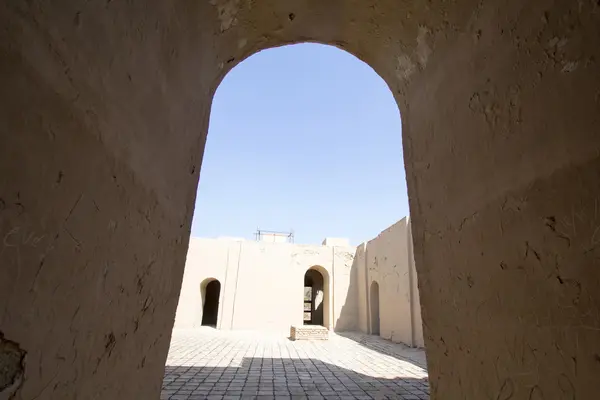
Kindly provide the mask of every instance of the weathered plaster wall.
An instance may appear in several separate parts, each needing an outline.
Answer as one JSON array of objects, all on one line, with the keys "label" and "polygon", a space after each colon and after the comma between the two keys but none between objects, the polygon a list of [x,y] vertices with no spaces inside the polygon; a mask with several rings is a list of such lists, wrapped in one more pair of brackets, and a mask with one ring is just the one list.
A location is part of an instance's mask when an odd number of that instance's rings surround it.
[{"label": "weathered plaster wall", "polygon": [[348,247],[336,246],[334,248],[335,255],[334,260],[335,264],[334,273],[332,276],[334,290],[333,295],[334,325],[336,331],[352,331],[357,330],[359,309],[358,275],[356,259],[357,250],[352,247],[353,253],[349,252]]},{"label": "weathered plaster wall", "polygon": [[433,398],[592,399],[600,393],[600,337],[600,249],[597,245],[600,189],[600,73],[600,4],[591,2],[532,1],[483,1],[468,14],[469,22],[457,28],[460,33],[437,41],[426,68],[412,79],[407,95],[411,132],[404,142],[415,252]]},{"label": "weathered plaster wall", "polygon": [[356,248],[345,246],[322,246],[261,242],[222,238],[218,239],[191,238],[175,323],[175,328],[195,328],[201,326],[202,316],[201,285],[209,280],[218,279],[222,285],[218,323],[218,329],[273,330],[287,334],[290,324],[302,324],[302,288],[306,270],[315,265],[324,270],[328,290],[324,309],[325,325],[337,331],[360,330],[371,333],[372,306],[370,290],[373,280],[379,283],[380,333],[382,337],[413,346],[423,346],[422,324],[415,267],[412,258],[412,242],[408,220],[404,218],[384,231],[374,239]]},{"label": "weathered plaster wall", "polygon": [[[406,219],[403,219],[385,230],[379,235],[367,243],[367,253],[366,262],[368,287],[371,291],[372,282],[376,281],[379,285],[380,336],[399,342],[412,344],[411,328],[410,283],[408,273],[409,265],[407,249],[407,240]],[[371,311],[371,305],[367,308]],[[372,314],[370,320],[374,319]]]},{"label": "weathered plaster wall", "polygon": [[[197,54],[203,38],[198,22],[175,21],[190,14],[189,5],[158,2],[82,2],[69,0],[59,3],[6,1],[0,3],[0,204],[0,337],[0,358],[4,359],[4,340],[13,342],[24,353],[24,362],[18,365],[19,385],[11,396],[15,399],[137,399],[158,398],[183,271],[203,143],[202,129],[210,109],[209,83],[200,78],[208,52],[201,57],[179,57],[185,54]],[[8,394],[7,388],[0,386],[0,398]]]},{"label": "weathered plaster wall", "polygon": [[[224,321],[231,321],[231,306],[235,293],[235,285],[228,284],[231,280],[235,282],[237,275],[237,269],[242,241],[230,240],[213,240],[208,242],[191,238],[189,244],[183,280],[175,318],[175,327],[191,328],[201,326],[203,301],[201,294],[201,286],[211,279],[217,279],[221,284],[218,320],[217,326],[222,326]],[[196,265],[201,262],[202,268],[190,268],[189,265]]]},{"label": "weathered plaster wall", "polygon": [[418,293],[413,292],[417,286],[417,278],[414,272],[414,264],[410,247],[412,243],[408,218],[404,218],[381,232],[377,237],[367,242],[364,261],[359,287],[365,287],[366,299],[359,303],[363,309],[362,314],[366,316],[361,320],[360,330],[364,332],[371,332],[371,322],[373,318],[370,292],[374,281],[379,284],[379,306],[380,336],[396,342],[400,342],[413,346],[423,346],[422,325]]},{"label": "weathered plaster wall", "polygon": [[[194,328],[201,325],[202,315],[201,282],[210,278],[218,279],[222,285],[220,306],[217,328],[224,329],[272,330],[288,334],[291,324],[302,324],[304,274],[310,267],[319,266],[326,272],[327,289],[323,312],[327,325],[335,330],[343,308],[356,309],[356,298],[350,287],[352,266],[355,249],[351,247],[301,245],[294,244],[215,239],[191,238],[180,298],[175,321],[175,328]],[[354,321],[342,322],[342,329],[352,325]]]},{"label": "weathered plaster wall", "polygon": [[423,323],[421,309],[420,297],[416,265],[414,261],[414,253],[412,231],[412,226],[407,216],[407,232],[406,236],[407,242],[407,254],[409,262],[409,267],[408,271],[410,286],[411,284],[410,298],[411,318],[410,325],[411,327],[412,341],[411,345],[417,347],[424,347]]},{"label": "weathered plaster wall", "polygon": [[358,310],[357,329],[365,333],[369,332],[369,327],[368,294],[369,288],[367,287],[368,283],[367,277],[366,258],[366,242],[357,247],[355,256],[353,269],[355,270],[356,277],[357,304]]},{"label": "weathered plaster wall", "polygon": [[430,377],[433,398],[594,398],[600,389],[599,326],[600,283],[597,238],[600,167],[599,103],[600,7],[596,1],[507,0],[491,1],[332,0],[194,1],[60,2],[7,1],[0,3],[0,232],[0,332],[26,354],[26,363],[17,371],[23,378],[14,398],[157,398],[181,281],[212,96],[222,77],[242,59],[261,49],[303,40],[337,45],[365,60],[385,79],[401,108],[406,171]]}]

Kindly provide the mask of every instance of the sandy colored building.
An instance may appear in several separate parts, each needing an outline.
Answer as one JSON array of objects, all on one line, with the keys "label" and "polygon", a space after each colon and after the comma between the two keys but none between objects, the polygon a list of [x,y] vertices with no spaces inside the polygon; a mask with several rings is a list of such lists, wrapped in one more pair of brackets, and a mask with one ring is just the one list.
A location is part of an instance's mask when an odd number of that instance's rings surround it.
[{"label": "sandy colored building", "polygon": [[[0,112],[0,266],[0,353],[8,379],[0,384],[0,394],[17,399],[158,399],[189,245],[188,241],[215,89],[230,70],[257,51],[293,43],[314,42],[341,47],[371,66],[388,86],[401,112],[403,146],[396,154],[404,159],[432,399],[597,399],[600,392],[600,248],[598,241],[600,182],[600,73],[600,6],[594,1],[509,0],[505,1],[237,1],[42,2],[0,2],[1,103]],[[391,179],[398,179],[399,171],[380,171]],[[362,189],[359,182],[348,182],[349,191]]]},{"label": "sandy colored building", "polygon": [[410,225],[405,217],[373,239],[356,247],[350,246],[346,239],[326,238],[321,245],[307,245],[290,243],[285,235],[271,234],[257,235],[257,241],[234,238],[191,238],[180,298],[175,321],[175,328],[194,328],[204,325],[212,325],[219,329],[270,330],[288,333],[291,325],[321,325],[333,331],[360,331],[374,334],[413,346],[424,346],[417,283],[412,251]]}]

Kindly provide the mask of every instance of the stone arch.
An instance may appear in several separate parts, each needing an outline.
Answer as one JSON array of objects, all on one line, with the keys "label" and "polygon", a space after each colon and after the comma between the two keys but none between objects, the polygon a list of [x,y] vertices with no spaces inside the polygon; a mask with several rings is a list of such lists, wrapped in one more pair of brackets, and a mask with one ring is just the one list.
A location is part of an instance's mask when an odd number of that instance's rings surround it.
[{"label": "stone arch", "polygon": [[406,104],[399,95],[403,92],[403,85],[397,86],[395,91],[391,83],[396,82],[396,79],[386,79],[387,75],[384,71],[386,70],[378,67],[378,63],[370,62],[370,53],[357,49],[349,43],[346,44],[324,40],[306,38],[297,40],[291,40],[283,42],[268,42],[264,43],[259,41],[254,47],[249,46],[246,51],[240,50],[236,53],[239,57],[231,57],[230,60],[234,60],[224,66],[218,73],[215,80],[215,84],[211,85],[211,98],[213,97],[218,87],[225,77],[238,65],[254,55],[263,51],[277,48],[287,46],[310,43],[333,47],[342,51],[352,56],[370,68],[386,85],[394,97],[401,116],[405,110]]},{"label": "stone arch", "polygon": [[[328,271],[322,266],[315,265],[307,269],[303,277],[306,296],[306,287],[311,287],[310,296],[310,303],[311,307],[310,311],[302,310],[311,313],[309,321],[305,319],[305,324],[321,325],[332,330],[331,321],[331,299],[330,280]],[[305,300],[304,304],[310,304],[305,296]]]},{"label": "stone arch", "polygon": [[215,278],[207,278],[201,282],[200,289],[202,304],[202,314],[201,325],[208,326],[218,327],[221,292],[222,288],[219,280]]},{"label": "stone arch", "polygon": [[373,280],[370,287],[369,301],[370,309],[370,333],[374,335],[380,335],[381,330],[380,325],[381,324],[380,317],[380,294],[379,285],[377,281]]}]

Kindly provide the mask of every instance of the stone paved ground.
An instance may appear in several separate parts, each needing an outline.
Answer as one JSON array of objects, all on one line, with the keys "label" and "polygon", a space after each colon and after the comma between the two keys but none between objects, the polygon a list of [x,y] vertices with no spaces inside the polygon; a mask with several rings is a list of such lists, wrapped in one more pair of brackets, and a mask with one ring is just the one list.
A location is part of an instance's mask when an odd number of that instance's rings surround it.
[{"label": "stone paved ground", "polygon": [[165,400],[220,399],[429,399],[429,388],[423,350],[411,349],[376,337],[353,333],[338,335],[332,334],[329,341],[291,341],[286,338],[272,334],[252,332],[219,331],[208,328],[195,331],[174,331],[166,367],[161,398]]}]

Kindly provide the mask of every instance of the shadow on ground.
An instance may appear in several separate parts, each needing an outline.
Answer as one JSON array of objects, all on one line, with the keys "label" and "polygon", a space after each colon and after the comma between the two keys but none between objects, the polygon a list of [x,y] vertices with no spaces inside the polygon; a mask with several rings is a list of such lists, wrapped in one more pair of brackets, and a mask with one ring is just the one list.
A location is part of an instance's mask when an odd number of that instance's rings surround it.
[{"label": "shadow on ground", "polygon": [[421,348],[413,348],[402,344],[391,342],[390,340],[384,339],[378,336],[355,332],[336,332],[337,335],[351,340],[370,350],[378,352],[382,354],[390,356],[400,360],[409,362],[418,366],[424,369],[427,369],[425,350]]},{"label": "shadow on ground", "polygon": [[[168,400],[217,399],[284,399],[288,398],[329,399],[403,399],[408,400],[429,399],[429,385],[426,378],[420,379],[406,376],[384,377],[370,376],[316,359],[306,358],[254,358],[244,357],[239,365],[219,366],[180,366],[166,365],[161,399]],[[373,365],[368,366],[373,369]]]}]

